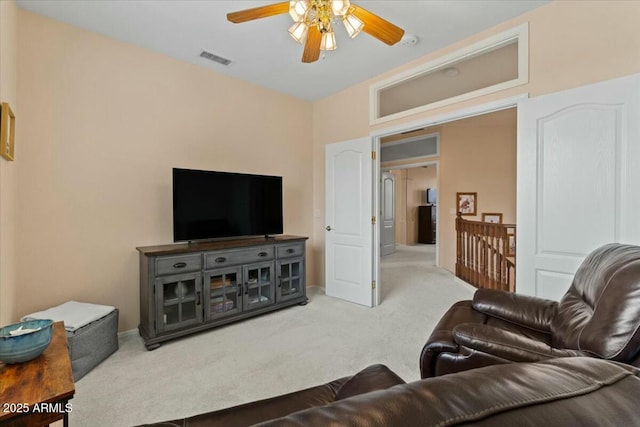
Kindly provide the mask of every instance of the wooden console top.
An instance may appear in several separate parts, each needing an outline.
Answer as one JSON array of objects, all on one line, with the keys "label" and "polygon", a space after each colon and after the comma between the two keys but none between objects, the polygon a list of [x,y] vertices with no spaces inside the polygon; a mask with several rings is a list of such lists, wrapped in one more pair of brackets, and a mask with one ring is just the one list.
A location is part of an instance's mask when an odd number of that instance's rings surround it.
[{"label": "wooden console top", "polygon": [[[0,424],[13,426],[34,425],[47,425],[52,422],[64,418],[64,426],[68,425],[68,413],[70,409],[65,405],[74,395],[75,391],[67,339],[63,322],[54,322],[53,327],[53,335],[51,343],[40,356],[30,361],[22,363],[7,365],[0,364],[0,393],[2,404],[7,405],[0,413]],[[15,424],[11,421],[16,417]],[[50,403],[54,406],[45,405]]]},{"label": "wooden console top", "polygon": [[260,245],[266,245],[296,241],[307,240],[308,237],[285,235],[279,235],[270,238],[260,237],[244,238],[192,243],[184,243],[154,246],[139,247],[135,248],[142,254],[149,256],[167,255],[205,251],[239,248]]}]

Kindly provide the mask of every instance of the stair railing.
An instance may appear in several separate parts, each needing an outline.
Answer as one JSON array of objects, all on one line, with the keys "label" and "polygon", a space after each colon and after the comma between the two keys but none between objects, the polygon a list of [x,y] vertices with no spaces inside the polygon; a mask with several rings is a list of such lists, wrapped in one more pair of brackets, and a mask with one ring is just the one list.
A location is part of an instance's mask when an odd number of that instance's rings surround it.
[{"label": "stair railing", "polygon": [[456,276],[478,288],[484,288],[515,291],[515,238],[516,224],[502,224],[464,220],[459,212],[456,221]]}]

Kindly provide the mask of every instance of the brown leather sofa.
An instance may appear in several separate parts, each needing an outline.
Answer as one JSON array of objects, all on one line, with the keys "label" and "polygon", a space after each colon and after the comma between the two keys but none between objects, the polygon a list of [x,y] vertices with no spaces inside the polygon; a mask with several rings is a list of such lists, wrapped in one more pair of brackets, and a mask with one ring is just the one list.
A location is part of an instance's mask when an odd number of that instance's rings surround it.
[{"label": "brown leather sofa", "polygon": [[462,301],[455,304],[445,313],[429,337],[420,357],[421,377],[426,378],[490,365],[517,362],[533,362],[558,357],[588,356],[640,366],[640,247],[620,244],[608,244],[597,249],[587,256],[577,271],[571,286],[559,302],[500,291],[481,289],[476,292],[472,301]]},{"label": "brown leather sofa", "polygon": [[368,368],[356,375],[298,392],[187,418],[148,425],[159,427],[230,427],[256,425],[265,426],[347,426],[360,427],[393,426],[412,427],[465,425],[470,426],[536,426],[555,427],[624,426],[637,425],[640,418],[640,380],[638,368],[594,358],[575,357],[548,360],[541,362],[491,366],[414,382],[406,384],[385,366],[377,365]]}]

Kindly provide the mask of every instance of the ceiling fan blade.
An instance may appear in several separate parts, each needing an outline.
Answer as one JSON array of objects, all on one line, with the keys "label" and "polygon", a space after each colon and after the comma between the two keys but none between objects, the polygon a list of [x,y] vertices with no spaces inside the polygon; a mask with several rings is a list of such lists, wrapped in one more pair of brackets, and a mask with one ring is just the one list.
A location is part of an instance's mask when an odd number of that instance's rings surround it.
[{"label": "ceiling fan blade", "polygon": [[400,41],[404,33],[403,29],[358,6],[352,4],[353,9],[352,13],[364,23],[363,31],[389,45],[392,45]]},{"label": "ceiling fan blade", "polygon": [[316,25],[309,28],[306,38],[305,46],[302,58],[302,63],[309,63],[314,62],[318,60],[320,55],[320,48],[322,37],[322,35]]},{"label": "ceiling fan blade", "polygon": [[228,13],[226,18],[233,23],[240,23],[248,21],[272,16],[289,12],[289,1],[286,1],[270,5]]}]

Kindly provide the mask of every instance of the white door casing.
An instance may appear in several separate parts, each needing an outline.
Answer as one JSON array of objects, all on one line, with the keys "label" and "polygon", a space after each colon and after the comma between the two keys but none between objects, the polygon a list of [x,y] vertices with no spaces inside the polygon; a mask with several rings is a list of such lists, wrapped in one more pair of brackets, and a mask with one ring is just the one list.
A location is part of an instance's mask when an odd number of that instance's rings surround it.
[{"label": "white door casing", "polygon": [[396,251],[395,240],[395,175],[388,172],[383,172],[381,176],[381,200],[380,204],[381,208],[380,223],[381,256],[392,254]]},{"label": "white door casing", "polygon": [[326,188],[325,275],[326,279],[325,290],[327,295],[371,307],[373,303],[372,280],[373,241],[372,206],[373,175],[372,144],[370,137],[326,145]]},{"label": "white door casing", "polygon": [[579,265],[591,250],[610,242],[640,244],[640,222],[637,217],[640,207],[640,74],[520,101],[518,105],[517,203],[517,239],[516,262],[517,292],[557,300],[566,292]]}]

